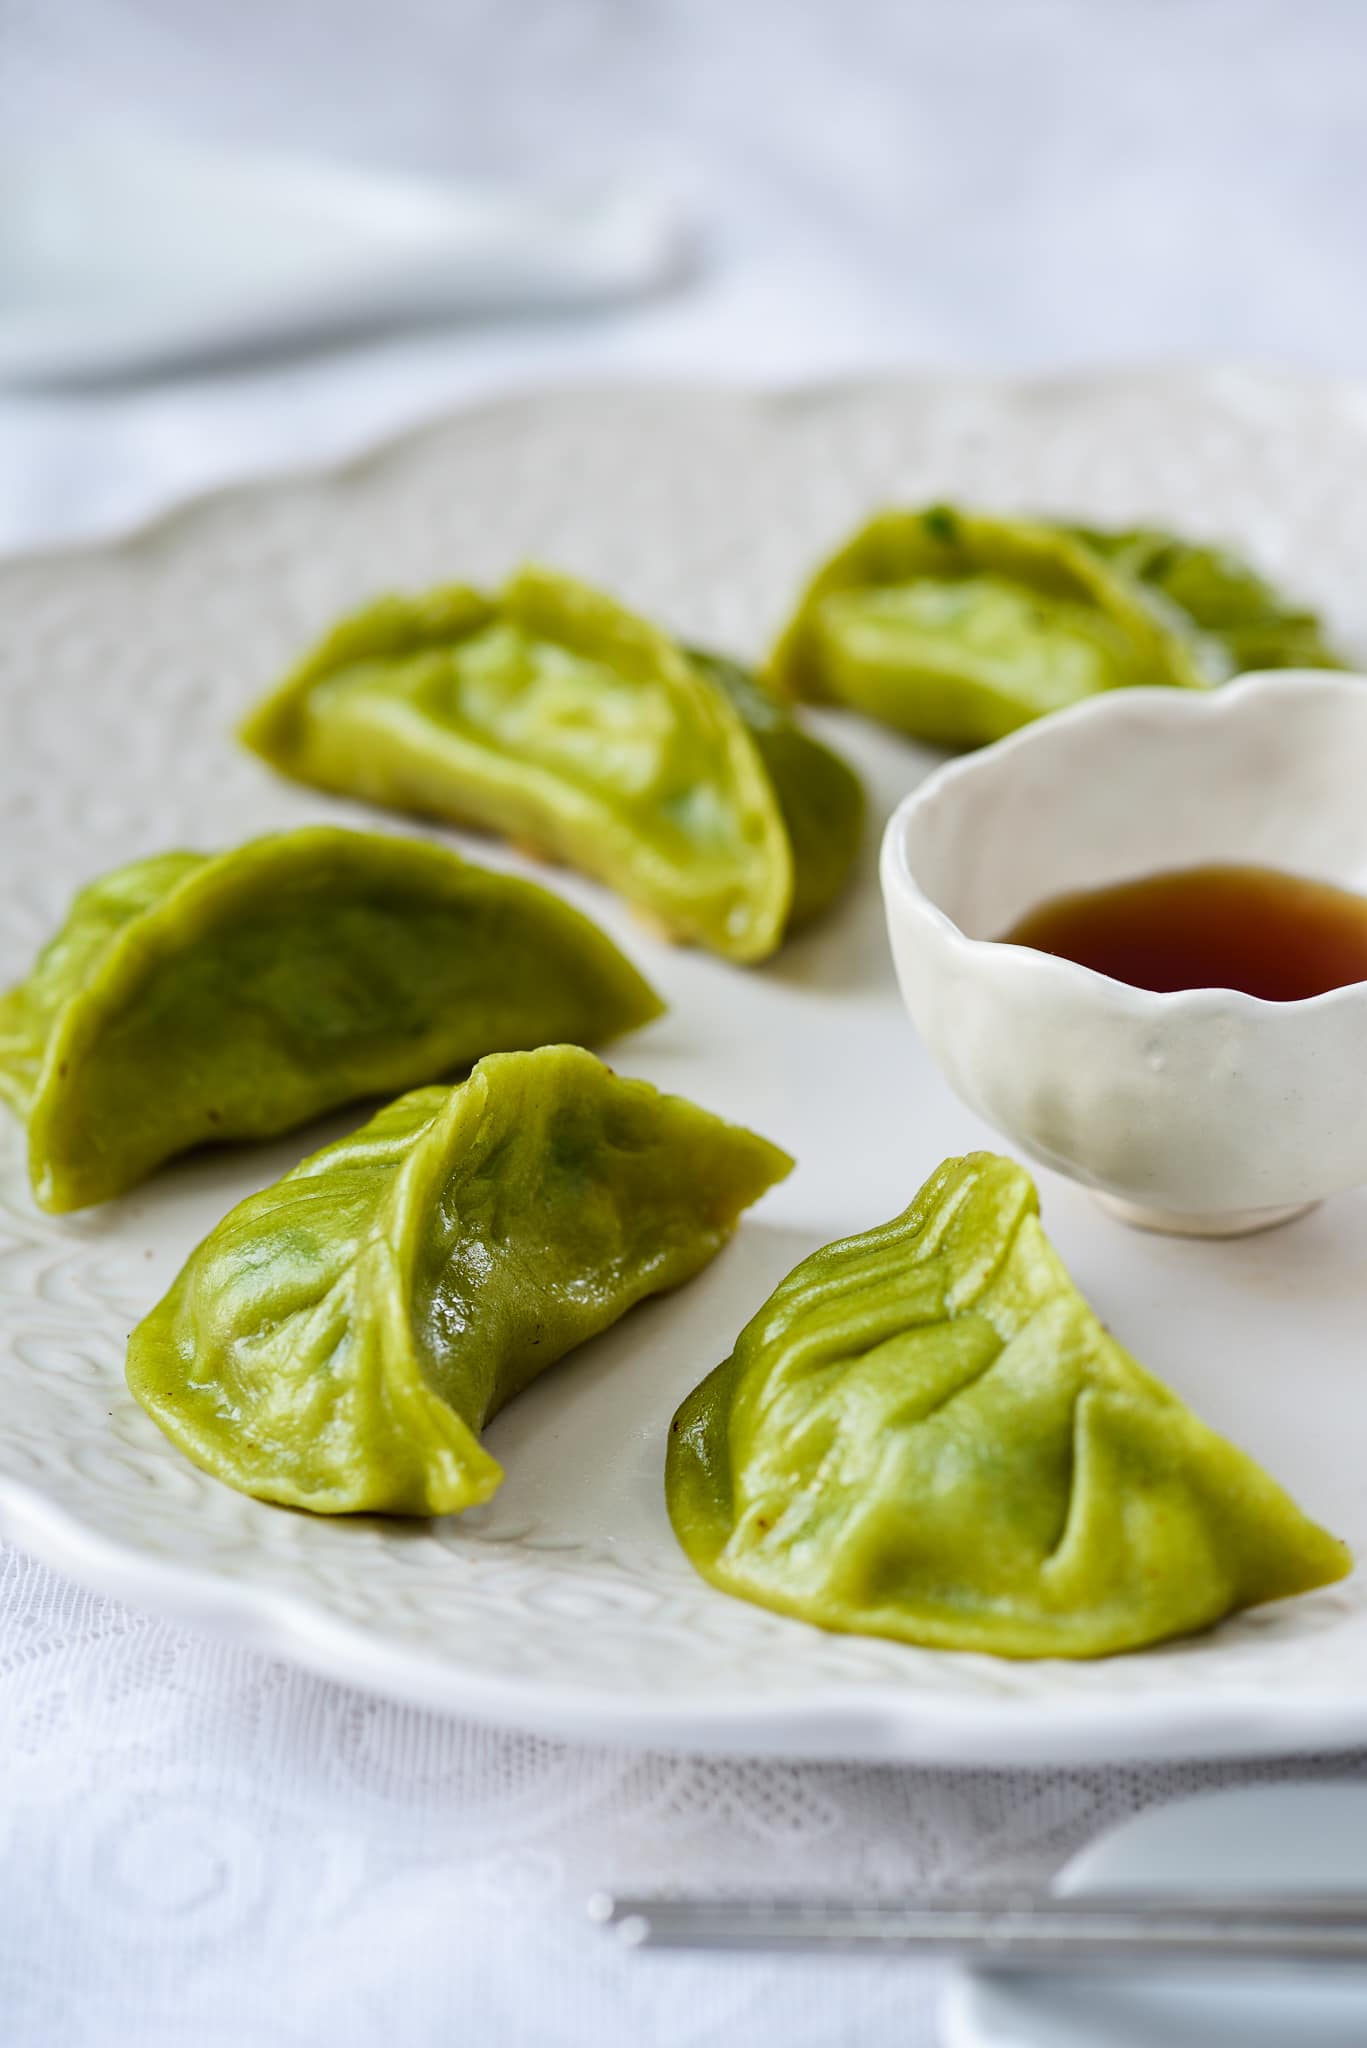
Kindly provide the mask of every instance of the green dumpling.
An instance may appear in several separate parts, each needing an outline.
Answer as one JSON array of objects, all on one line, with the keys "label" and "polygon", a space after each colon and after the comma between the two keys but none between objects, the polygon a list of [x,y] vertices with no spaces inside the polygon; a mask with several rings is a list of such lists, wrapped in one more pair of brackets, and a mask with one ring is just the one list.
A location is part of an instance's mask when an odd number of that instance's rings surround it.
[{"label": "green dumpling", "polygon": [[931,1647],[1024,1657],[1109,1655],[1201,1629],[1243,1607],[1300,1593],[1343,1577],[1352,1563],[1344,1546],[1307,1519],[1268,1474],[1202,1423],[1115,1342],[1077,1291],[1040,1226],[1032,1179],[1009,1159],[980,1153],[945,1162],[900,1218],[814,1253],[790,1274],[741,1334],[732,1355],[686,1399],[671,1425],[666,1476],[668,1507],[680,1543],[699,1572],[725,1591],[832,1629],[888,1636]]},{"label": "green dumpling", "polygon": [[847,879],[858,845],[863,797],[856,776],[728,664],[691,653],[611,599],[563,576],[527,567],[493,599],[459,586],[382,600],[341,623],[244,723],[243,740],[278,770],[318,787],[500,833],[611,884],[668,934],[747,963],[772,955],[794,922],[829,903]]},{"label": "green dumpling", "polygon": [[793,854],[793,887],[786,929],[795,930],[827,909],[845,887],[859,850],[864,820],[863,787],[845,759],[808,734],[747,670],[717,654],[689,648],[689,658],[720,686],[745,724],[774,788]]},{"label": "green dumpling", "polygon": [[1326,640],[1316,613],[1287,599],[1233,552],[1213,545],[1190,543],[1159,529],[1112,530],[1077,527],[1068,530],[1166,604],[1178,609],[1207,643],[1218,644],[1230,672],[1285,668],[1341,668],[1345,663]]},{"label": "green dumpling", "polygon": [[601,1042],[655,1018],[663,1007],[649,986],[597,926],[544,888],[478,867],[425,841],[315,827],[261,838],[225,854],[169,853],[123,867],[84,888],[27,979],[0,999],[0,1093],[27,1122],[30,1178],[38,1204],[58,1213],[108,1199],[137,1183],[172,1156],[200,1143],[272,1137],[341,1105],[462,1070],[483,1054],[567,1040]]},{"label": "green dumpling", "polygon": [[692,1278],[728,1240],[742,1211],[792,1168],[789,1157],[759,1137],[638,1081],[621,1080],[584,1050],[565,1046],[486,1058],[461,1086],[412,1092],[233,1211],[195,1251],[169,1293],[131,1336],[126,1373],[133,1394],[188,1456],[224,1481],[259,1497],[321,1512],[454,1513],[489,1498],[503,1476],[478,1434],[495,1412],[565,1353],[607,1328],[637,1302]]},{"label": "green dumpling", "polygon": [[883,512],[818,571],[771,655],[768,678],[782,695],[846,703],[917,738],[951,746],[972,746],[997,739],[1033,719],[1111,689],[1139,684],[1203,687],[1248,667],[1332,664],[1313,615],[1287,605],[1266,583],[1230,554],[1149,531],[1117,533],[937,506],[921,512]]},{"label": "green dumpling", "polygon": [[918,738],[952,746],[971,746],[996,739],[1034,718],[1110,689],[1147,682],[1197,687],[1207,679],[1191,636],[1168,631],[1137,584],[1075,536],[1041,521],[992,516],[940,506],[921,512],[888,511],[874,518],[817,573],[770,657],[769,678],[782,695],[845,703]]}]

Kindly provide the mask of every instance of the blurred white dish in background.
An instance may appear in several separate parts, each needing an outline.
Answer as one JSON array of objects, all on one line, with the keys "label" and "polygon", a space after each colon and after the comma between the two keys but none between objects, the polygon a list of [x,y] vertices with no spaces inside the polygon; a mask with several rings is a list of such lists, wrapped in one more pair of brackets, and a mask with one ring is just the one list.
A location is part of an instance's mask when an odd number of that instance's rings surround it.
[{"label": "blurred white dish in background", "polygon": [[686,252],[683,224],[669,201],[639,184],[557,197],[456,186],[247,151],[215,152],[179,141],[118,139],[57,147],[11,142],[0,153],[0,382],[38,385],[80,381],[304,344],[408,321],[584,307],[650,292],[682,274]]},{"label": "blurred white dish in background", "polygon": [[1361,787],[1367,756],[1367,682],[1343,672],[1288,671],[1245,678],[1206,694],[1164,688],[1117,691],[1053,716],[928,778],[894,812],[883,843],[882,876],[893,955],[908,1011],[940,1067],[960,1097],[1032,1158],[1086,1184],[1129,1222],[1188,1235],[1233,1235],[1265,1227],[1367,1179],[1367,1100],[1362,1089],[1367,983],[1349,984],[1300,1001],[1272,1002],[1224,988],[1151,993],[1030,947],[995,943],[1024,913],[1058,895],[1177,868],[1225,862],[1275,867],[1358,890],[1367,887],[1367,813]]},{"label": "blurred white dish in background", "polygon": [[[1359,2048],[1367,2036],[1367,1976],[1353,1968],[1166,1971],[1147,1965],[1142,1973],[1099,1976],[958,1971],[950,1978],[940,2016],[945,2048],[1195,2048]],[[1328,1782],[1238,1787],[1154,1808],[1098,1839],[1068,1864],[1053,1888],[1065,1894],[1089,1896],[1119,1892],[1312,1895],[1367,1890],[1367,1785]]]}]

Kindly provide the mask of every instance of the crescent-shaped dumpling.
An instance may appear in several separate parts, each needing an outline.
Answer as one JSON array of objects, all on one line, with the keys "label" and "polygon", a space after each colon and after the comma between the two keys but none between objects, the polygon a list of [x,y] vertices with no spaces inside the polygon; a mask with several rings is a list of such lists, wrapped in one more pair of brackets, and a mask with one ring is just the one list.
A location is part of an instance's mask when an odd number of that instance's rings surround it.
[{"label": "crescent-shaped dumpling", "polygon": [[1160,528],[1118,529],[1075,527],[1066,530],[1146,590],[1159,605],[1175,609],[1209,648],[1215,647],[1230,673],[1281,668],[1342,668],[1345,662],[1326,639],[1316,612],[1280,591],[1230,549],[1214,544],[1189,541]]},{"label": "crescent-shaped dumpling", "polygon": [[195,1251],[170,1291],[131,1336],[126,1373],[134,1395],[185,1453],[220,1479],[261,1498],[322,1512],[454,1513],[489,1498],[503,1474],[478,1437],[488,1418],[557,1359],[614,1323],[635,1303],[691,1279],[728,1240],[742,1212],[793,1165],[768,1141],[639,1081],[621,1079],[581,1048],[550,1047],[483,1059],[461,1086],[414,1091],[234,1210]]},{"label": "crescent-shaped dumpling", "polygon": [[600,1043],[653,1019],[663,1007],[650,987],[598,927],[551,892],[418,840],[313,826],[263,838],[218,856],[174,852],[126,865],[84,888],[26,980],[0,999],[0,1094],[27,1122],[30,1179],[39,1205],[59,1213],[103,1201],[134,1185],[175,1154],[202,1143],[272,1137],[350,1101],[385,1094],[467,1068],[482,1054],[568,1040]]},{"label": "crescent-shaped dumpling", "polygon": [[772,955],[792,926],[827,906],[847,881],[861,836],[863,799],[855,773],[731,663],[686,648],[600,592],[544,569],[526,567],[493,598],[459,586],[382,600],[340,623],[244,724],[243,740],[282,773],[330,791],[499,833],[610,884],[667,935],[748,963]]},{"label": "crescent-shaped dumpling", "polygon": [[1144,683],[1200,687],[1230,673],[1229,655],[1186,614],[1082,534],[1044,521],[999,516],[942,505],[919,511],[884,511],[856,534],[814,576],[770,657],[767,678],[780,695],[846,704],[917,738],[950,746],[971,746],[994,740],[1033,719],[1113,688]]},{"label": "crescent-shaped dumpling", "polygon": [[992,1154],[948,1160],[894,1222],[819,1250],[794,1270],[741,1334],[731,1356],[687,1398],[672,1423],[667,1460],[667,1502],[679,1542],[699,1572],[725,1591],[832,1629],[888,1636],[924,1646],[1024,1657],[1096,1657],[1200,1630],[1239,1608],[1304,1592],[1344,1576],[1352,1562],[1344,1546],[1312,1522],[1250,1458],[1220,1437],[1122,1350],[1077,1291],[1039,1224],[1035,1187],[1022,1167]]}]

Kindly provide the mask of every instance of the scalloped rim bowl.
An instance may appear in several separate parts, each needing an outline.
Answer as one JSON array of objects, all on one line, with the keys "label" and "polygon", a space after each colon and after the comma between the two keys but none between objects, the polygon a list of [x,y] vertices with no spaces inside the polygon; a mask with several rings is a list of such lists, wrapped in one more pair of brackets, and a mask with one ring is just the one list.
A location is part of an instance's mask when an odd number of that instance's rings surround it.
[{"label": "scalloped rim bowl", "polygon": [[900,804],[886,827],[881,870],[891,947],[907,1011],[957,1095],[1030,1157],[1085,1184],[1128,1222],[1187,1234],[1228,1235],[1266,1227],[1367,1179],[1367,983],[1354,983],[1299,1002],[1276,1003],[1222,988],[1151,994],[1046,953],[995,941],[1025,911],[1056,894],[1198,863],[1241,862],[1280,867],[1367,892],[1367,678],[1334,671],[1281,671],[1247,676],[1208,694],[1161,688],[1119,691],[1039,721],[996,745],[938,770]]}]

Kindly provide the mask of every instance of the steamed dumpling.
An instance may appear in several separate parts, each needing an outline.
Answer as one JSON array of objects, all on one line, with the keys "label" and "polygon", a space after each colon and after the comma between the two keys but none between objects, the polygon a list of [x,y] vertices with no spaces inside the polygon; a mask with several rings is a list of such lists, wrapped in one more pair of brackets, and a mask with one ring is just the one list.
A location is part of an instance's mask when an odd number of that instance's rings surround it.
[{"label": "steamed dumpling", "polygon": [[458,586],[382,600],[341,623],[243,726],[243,739],[279,771],[326,789],[500,833],[611,884],[668,934],[747,963],[772,954],[794,922],[826,906],[847,880],[861,834],[862,796],[857,777],[729,664],[687,650],[609,598],[563,576],[530,567],[515,576],[495,599]]},{"label": "steamed dumpling", "polygon": [[679,1541],[698,1571],[725,1591],[833,1629],[889,1636],[925,1646],[1025,1657],[1095,1657],[1202,1629],[1240,1608],[1301,1593],[1344,1576],[1351,1564],[1344,1546],[1307,1519],[1268,1474],[1200,1421],[1115,1342],[1077,1291],[1040,1226],[1033,1181],[1009,1159],[978,1153],[946,1162],[894,1222],[819,1250],[793,1271],[740,1335],[732,1356],[688,1397],[672,1423],[667,1464],[668,1506]]},{"label": "steamed dumpling", "polygon": [[558,1358],[617,1321],[635,1302],[691,1279],[728,1240],[742,1211],[791,1169],[791,1159],[764,1139],[638,1081],[619,1079],[588,1053],[565,1046],[483,1059],[463,1085],[412,1092],[233,1211],[195,1251],[169,1293],[131,1336],[126,1373],[132,1392],[184,1452],[210,1472],[249,1494],[317,1511],[456,1512],[489,1498],[503,1474],[478,1437],[490,1417]]},{"label": "steamed dumpling", "polygon": [[793,882],[786,929],[793,931],[828,909],[844,888],[859,850],[864,816],[863,786],[844,759],[804,730],[746,669],[714,653],[689,648],[689,659],[721,688],[745,724],[777,798],[793,856]]},{"label": "steamed dumpling", "polygon": [[1079,527],[1070,530],[1087,545],[1185,617],[1208,646],[1214,641],[1231,672],[1286,668],[1342,668],[1342,659],[1327,642],[1316,613],[1288,599],[1231,551],[1214,545],[1191,543],[1160,529],[1111,530]]},{"label": "steamed dumpling", "polygon": [[349,1101],[393,1091],[467,1067],[482,1054],[565,1040],[601,1042],[653,1019],[663,1007],[650,987],[597,927],[546,889],[483,869],[425,842],[318,827],[265,837],[226,854],[169,853],[123,867],[84,888],[27,979],[0,1000],[0,1093],[27,1122],[30,1178],[39,1205],[60,1213],[107,1199],[136,1184],[171,1156],[204,1142],[274,1136]]},{"label": "steamed dumpling", "polygon": [[1203,687],[1246,667],[1332,664],[1312,613],[1290,606],[1233,555],[1150,531],[1109,532],[938,506],[922,511],[881,513],[820,568],[771,656],[769,678],[782,695],[846,703],[919,739],[965,747],[994,740],[1035,718],[1111,689],[1139,684]]}]

